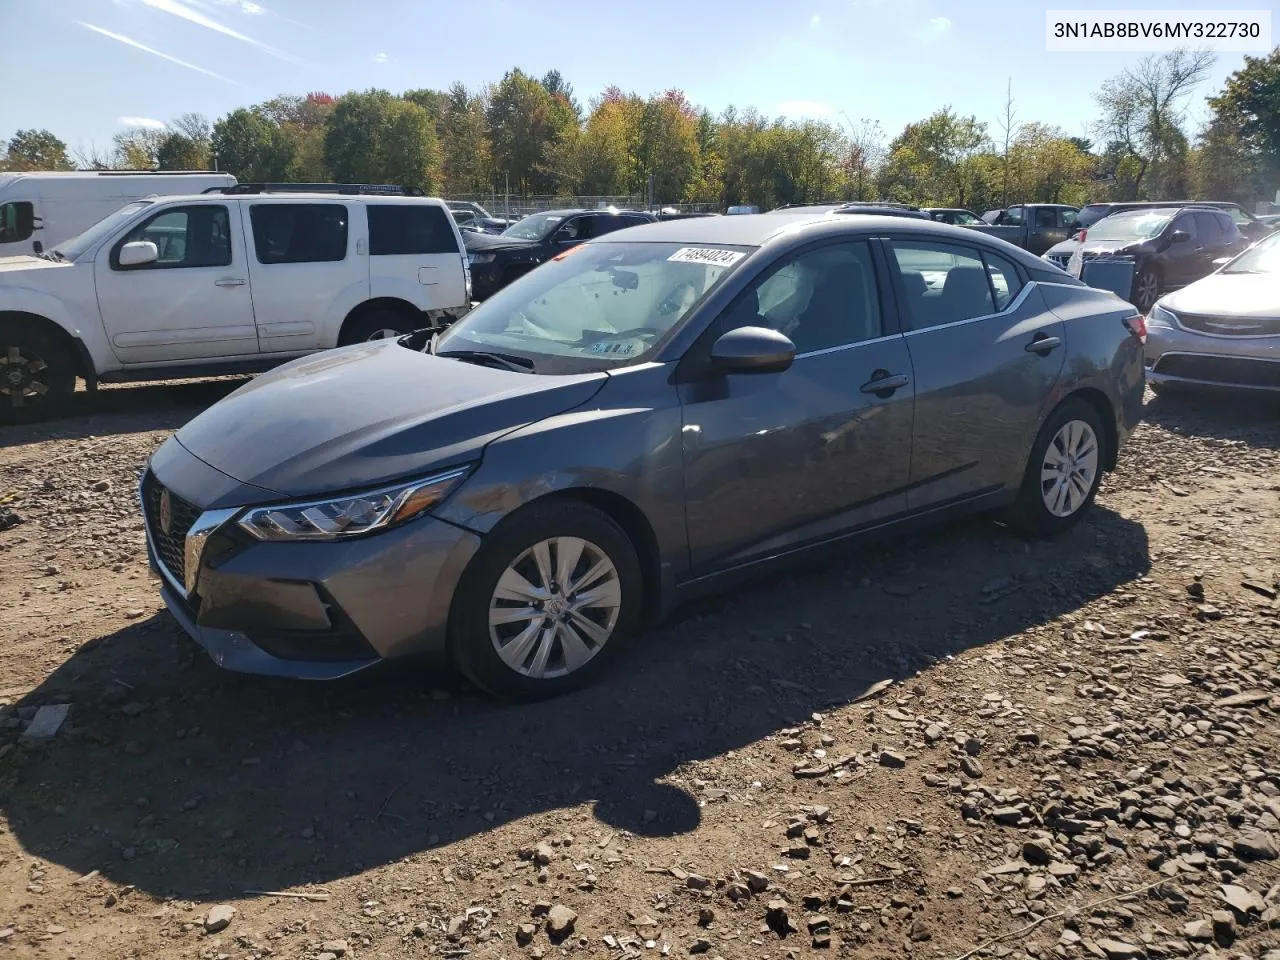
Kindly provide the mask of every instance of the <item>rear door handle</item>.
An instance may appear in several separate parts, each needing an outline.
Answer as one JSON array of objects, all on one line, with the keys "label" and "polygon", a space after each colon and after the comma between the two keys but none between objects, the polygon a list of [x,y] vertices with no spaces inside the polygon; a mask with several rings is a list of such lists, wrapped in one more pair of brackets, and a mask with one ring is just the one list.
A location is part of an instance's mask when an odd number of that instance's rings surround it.
[{"label": "rear door handle", "polygon": [[221,278],[214,281],[215,285],[222,287],[232,287],[245,285],[247,281],[241,278]]},{"label": "rear door handle", "polygon": [[1038,335],[1023,348],[1028,352],[1042,355],[1046,355],[1054,349],[1060,346],[1062,341],[1058,336]]},{"label": "rear door handle", "polygon": [[874,378],[861,386],[861,392],[868,394],[874,394],[882,398],[888,398],[899,389],[908,385],[910,381],[909,377],[905,375],[891,375],[884,371],[875,371]]}]

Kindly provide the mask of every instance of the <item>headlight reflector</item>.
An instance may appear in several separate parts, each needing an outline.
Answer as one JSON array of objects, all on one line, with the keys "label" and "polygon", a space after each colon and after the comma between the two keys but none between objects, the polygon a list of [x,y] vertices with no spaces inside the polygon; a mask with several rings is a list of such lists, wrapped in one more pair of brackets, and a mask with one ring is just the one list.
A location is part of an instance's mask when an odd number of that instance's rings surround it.
[{"label": "headlight reflector", "polygon": [[267,506],[251,509],[238,522],[240,527],[259,541],[326,541],[360,536],[396,525],[418,516],[442,501],[467,476],[468,468],[460,468],[428,478],[366,492],[307,502]]},{"label": "headlight reflector", "polygon": [[471,265],[484,264],[489,263],[496,259],[496,254],[492,253],[473,253],[468,255],[468,260]]}]

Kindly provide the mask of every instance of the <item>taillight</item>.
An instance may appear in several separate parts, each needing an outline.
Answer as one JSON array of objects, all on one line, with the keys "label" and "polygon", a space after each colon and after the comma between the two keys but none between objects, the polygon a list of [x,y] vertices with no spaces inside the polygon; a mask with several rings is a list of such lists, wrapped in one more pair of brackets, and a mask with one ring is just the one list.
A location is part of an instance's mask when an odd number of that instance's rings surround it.
[{"label": "taillight", "polygon": [[1140,314],[1135,314],[1125,319],[1124,323],[1130,334],[1136,338],[1140,343],[1145,344],[1147,337],[1147,331],[1146,320],[1144,316]]},{"label": "taillight", "polygon": [[1084,228],[1079,231],[1078,237],[1078,243],[1083,244],[1087,238],[1088,229]]}]

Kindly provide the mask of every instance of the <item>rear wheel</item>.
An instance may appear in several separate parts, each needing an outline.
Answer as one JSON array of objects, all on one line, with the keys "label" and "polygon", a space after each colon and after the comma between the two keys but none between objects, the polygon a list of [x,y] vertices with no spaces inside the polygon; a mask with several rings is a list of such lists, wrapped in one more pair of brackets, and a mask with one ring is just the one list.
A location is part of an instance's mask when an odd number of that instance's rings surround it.
[{"label": "rear wheel", "polygon": [[76,378],[74,359],[59,338],[47,330],[21,322],[0,322],[0,423],[15,423],[30,422],[47,417],[63,405],[73,392]]},{"label": "rear wheel", "polygon": [[356,343],[386,339],[392,339],[405,335],[426,324],[406,311],[399,311],[383,308],[379,308],[369,311],[345,323],[339,343],[340,346]]},{"label": "rear wheel", "polygon": [[1008,515],[1009,522],[1023,531],[1038,536],[1052,536],[1063,532],[1075,524],[1094,500],[1101,480],[1105,459],[1104,440],[1105,434],[1096,409],[1081,399],[1068,399],[1049,416],[1033,446],[1018,497]]},{"label": "rear wheel", "polygon": [[450,624],[450,650],[457,667],[477,685],[498,696],[516,700],[543,700],[585,685],[597,677],[636,629],[642,593],[640,564],[629,538],[609,517],[594,508],[564,499],[528,507],[511,517],[487,537],[455,595]]}]

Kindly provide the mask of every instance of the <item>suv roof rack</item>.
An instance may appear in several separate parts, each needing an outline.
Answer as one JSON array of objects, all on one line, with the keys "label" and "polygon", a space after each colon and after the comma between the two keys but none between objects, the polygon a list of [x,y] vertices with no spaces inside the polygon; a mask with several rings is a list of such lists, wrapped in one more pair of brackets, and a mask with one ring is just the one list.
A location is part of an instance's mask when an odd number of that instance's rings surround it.
[{"label": "suv roof rack", "polygon": [[285,193],[329,193],[343,195],[380,195],[403,196],[425,196],[422,190],[391,184],[259,182],[261,183],[239,183],[230,187],[213,187],[206,189],[203,193],[244,194]]},{"label": "suv roof rack", "polygon": [[839,205],[843,208],[853,208],[862,206],[873,207],[889,207],[914,211],[920,210],[919,206],[893,201],[844,201]]}]

